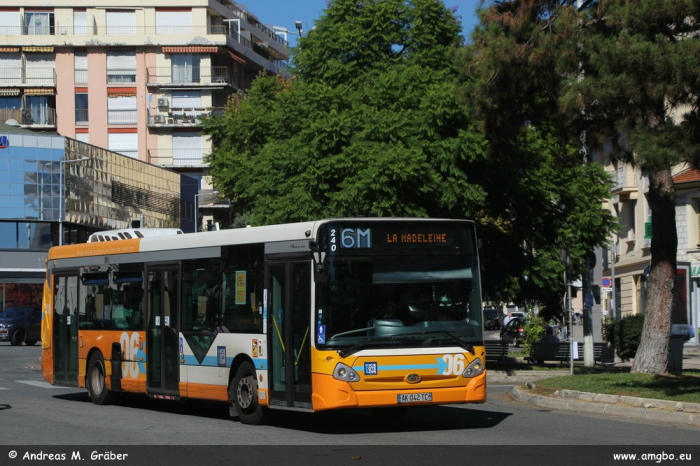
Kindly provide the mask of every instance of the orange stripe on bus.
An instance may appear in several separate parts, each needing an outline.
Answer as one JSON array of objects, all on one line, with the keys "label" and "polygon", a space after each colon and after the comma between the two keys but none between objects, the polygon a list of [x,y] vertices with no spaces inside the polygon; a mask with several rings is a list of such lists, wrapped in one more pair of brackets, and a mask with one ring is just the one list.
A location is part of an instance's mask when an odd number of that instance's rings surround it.
[{"label": "orange stripe on bus", "polygon": [[74,258],[106,255],[134,253],[139,252],[140,243],[140,239],[128,239],[130,240],[111,241],[87,243],[72,245],[59,246],[51,248],[48,255],[48,261],[52,260],[68,258]]}]

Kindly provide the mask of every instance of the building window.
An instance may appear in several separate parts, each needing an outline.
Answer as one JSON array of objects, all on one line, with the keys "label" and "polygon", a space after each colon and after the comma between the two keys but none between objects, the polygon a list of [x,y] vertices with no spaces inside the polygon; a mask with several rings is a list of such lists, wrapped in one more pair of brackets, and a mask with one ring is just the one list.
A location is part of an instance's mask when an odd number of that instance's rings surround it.
[{"label": "building window", "polygon": [[192,14],[191,10],[187,11],[183,11],[160,9],[156,9],[156,35],[192,34]]},{"label": "building window", "polygon": [[108,113],[108,124],[127,125],[132,125],[137,123],[137,103],[135,91],[108,91],[108,101],[107,105]]},{"label": "building window", "polygon": [[33,86],[55,86],[55,58],[54,53],[30,53],[25,55],[25,78],[26,84]]},{"label": "building window", "polygon": [[108,145],[110,150],[132,158],[138,158],[138,134],[134,131],[129,133],[108,133]]},{"label": "building window", "polygon": [[173,150],[173,165],[178,166],[187,166],[200,165],[203,163],[202,136],[196,132],[177,132],[173,134],[172,142]]},{"label": "building window", "polygon": [[136,83],[136,58],[135,51],[108,51],[107,56],[107,83]]},{"label": "building window", "polygon": [[76,135],[75,139],[82,142],[87,143],[89,143],[89,133],[85,132],[86,133],[76,133]]},{"label": "building window", "polygon": [[76,9],[73,13],[74,16],[73,21],[74,26],[73,30],[73,34],[78,35],[85,35],[88,33],[87,14],[86,10],[80,10]]},{"label": "building window", "polygon": [[80,52],[75,52],[74,56],[75,84],[88,84],[88,68],[87,51],[78,51]]},{"label": "building window", "polygon": [[135,11],[121,10],[109,10],[106,12],[107,34],[110,35],[132,35],[136,33],[136,24]]},{"label": "building window", "polygon": [[54,35],[54,12],[47,12],[25,11],[25,35]]},{"label": "building window", "polygon": [[201,74],[200,67],[200,54],[171,54],[172,78],[173,83],[199,83]]},{"label": "building window", "polygon": [[3,11],[0,15],[0,35],[20,35],[22,30],[21,23],[21,18],[19,8],[15,11]]},{"label": "building window", "polygon": [[84,126],[88,124],[88,108],[88,94],[85,92],[76,92],[75,97],[75,111],[76,113],[75,117],[76,125]]}]

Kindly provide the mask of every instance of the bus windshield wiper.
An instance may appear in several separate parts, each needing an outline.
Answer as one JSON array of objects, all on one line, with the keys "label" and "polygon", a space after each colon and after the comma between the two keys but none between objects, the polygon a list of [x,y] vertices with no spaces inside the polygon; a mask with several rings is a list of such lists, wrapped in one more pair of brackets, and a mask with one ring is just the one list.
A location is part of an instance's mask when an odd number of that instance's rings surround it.
[{"label": "bus windshield wiper", "polygon": [[409,333],[401,334],[397,334],[396,337],[405,336],[426,335],[433,334],[431,335],[439,334],[446,335],[451,340],[457,343],[461,347],[470,353],[470,354],[475,355],[475,349],[473,345],[469,343],[464,341],[452,333],[444,330],[438,331],[425,331]]},{"label": "bus windshield wiper", "polygon": [[345,350],[339,349],[337,351],[341,358],[344,358],[353,354],[361,350],[374,343],[381,342],[392,342],[398,340],[397,335],[390,336],[379,338],[374,338],[357,343],[349,348]]}]

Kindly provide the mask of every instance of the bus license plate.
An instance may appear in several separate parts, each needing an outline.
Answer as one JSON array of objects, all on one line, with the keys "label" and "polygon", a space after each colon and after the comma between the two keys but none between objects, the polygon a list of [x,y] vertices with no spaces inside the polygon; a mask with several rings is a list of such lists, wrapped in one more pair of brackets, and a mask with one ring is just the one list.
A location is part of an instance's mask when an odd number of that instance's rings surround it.
[{"label": "bus license plate", "polygon": [[398,403],[426,402],[432,401],[432,393],[428,392],[428,393],[403,394],[399,394],[397,397],[398,399]]}]

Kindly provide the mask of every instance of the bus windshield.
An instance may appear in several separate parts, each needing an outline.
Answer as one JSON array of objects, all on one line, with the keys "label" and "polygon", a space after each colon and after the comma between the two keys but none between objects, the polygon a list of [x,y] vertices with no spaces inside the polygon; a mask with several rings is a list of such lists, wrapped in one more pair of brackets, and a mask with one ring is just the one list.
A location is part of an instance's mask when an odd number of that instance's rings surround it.
[{"label": "bus windshield", "polygon": [[427,346],[453,346],[457,343],[479,342],[483,339],[481,301],[477,260],[476,255],[460,255],[388,256],[333,256],[326,262],[327,282],[317,284],[317,296],[316,317],[322,337],[316,343],[319,348],[341,348],[352,346],[365,348]]}]

